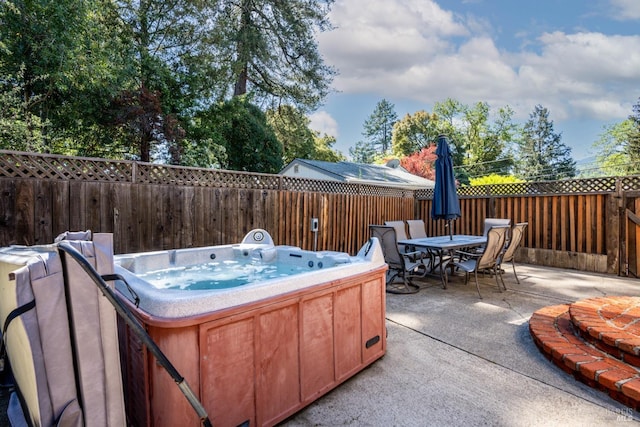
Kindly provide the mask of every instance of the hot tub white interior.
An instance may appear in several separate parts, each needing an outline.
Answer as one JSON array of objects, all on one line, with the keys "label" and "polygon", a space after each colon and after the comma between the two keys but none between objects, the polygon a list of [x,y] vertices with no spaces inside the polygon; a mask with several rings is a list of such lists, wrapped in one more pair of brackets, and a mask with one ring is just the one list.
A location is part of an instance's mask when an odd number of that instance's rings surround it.
[{"label": "hot tub white interior", "polygon": [[[291,246],[275,246],[272,239],[266,231],[258,229],[247,234],[241,243],[236,244],[120,255],[115,256],[116,272],[122,276],[139,297],[139,308],[154,316],[166,318],[178,318],[202,314],[268,298],[370,271],[384,265],[384,259],[378,239],[370,239],[354,257],[346,253],[329,251],[307,251]],[[304,268],[304,272],[282,277],[278,277],[224,289],[187,290],[159,288],[138,276],[153,271],[173,269],[216,262],[222,263],[226,260],[241,260],[248,259],[264,263],[280,263]],[[123,296],[133,302],[133,297],[123,282],[118,281],[115,286]]]}]

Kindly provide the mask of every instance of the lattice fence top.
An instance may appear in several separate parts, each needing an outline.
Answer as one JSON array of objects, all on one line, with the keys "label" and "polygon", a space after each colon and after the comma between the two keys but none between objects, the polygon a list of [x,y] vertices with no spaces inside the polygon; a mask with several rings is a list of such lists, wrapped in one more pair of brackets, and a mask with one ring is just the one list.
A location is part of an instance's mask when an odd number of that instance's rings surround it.
[{"label": "lattice fence top", "polygon": [[[28,153],[0,150],[0,177],[14,178],[116,182],[235,188],[370,195],[424,199],[433,199],[433,189],[414,190],[383,186],[346,183],[335,181],[307,179],[271,174],[263,174],[155,164],[139,162]],[[458,188],[458,196],[463,197],[486,197],[524,195],[613,193],[619,191],[640,190],[640,175],[621,177],[608,177],[555,181],[500,184]]]}]

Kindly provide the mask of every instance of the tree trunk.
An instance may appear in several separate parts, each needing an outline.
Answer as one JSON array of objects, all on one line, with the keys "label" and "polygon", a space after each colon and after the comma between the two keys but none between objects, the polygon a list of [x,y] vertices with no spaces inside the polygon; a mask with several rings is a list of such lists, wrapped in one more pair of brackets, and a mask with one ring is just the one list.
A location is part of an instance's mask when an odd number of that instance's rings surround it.
[{"label": "tree trunk", "polygon": [[234,92],[234,96],[238,96],[241,95],[246,94],[247,90],[247,66],[245,65],[238,76],[235,86]]}]

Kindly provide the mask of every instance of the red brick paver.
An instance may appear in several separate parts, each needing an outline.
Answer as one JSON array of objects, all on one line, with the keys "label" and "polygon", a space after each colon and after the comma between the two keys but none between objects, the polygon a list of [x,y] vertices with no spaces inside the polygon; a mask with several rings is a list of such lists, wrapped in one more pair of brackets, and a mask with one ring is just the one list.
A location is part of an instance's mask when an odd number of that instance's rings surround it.
[{"label": "red brick paver", "polygon": [[636,410],[640,410],[640,339],[640,297],[602,297],[579,301],[570,305],[561,305],[546,307],[534,313],[529,322],[530,331],[534,341],[540,350],[559,367],[590,386],[608,393],[611,397]]}]

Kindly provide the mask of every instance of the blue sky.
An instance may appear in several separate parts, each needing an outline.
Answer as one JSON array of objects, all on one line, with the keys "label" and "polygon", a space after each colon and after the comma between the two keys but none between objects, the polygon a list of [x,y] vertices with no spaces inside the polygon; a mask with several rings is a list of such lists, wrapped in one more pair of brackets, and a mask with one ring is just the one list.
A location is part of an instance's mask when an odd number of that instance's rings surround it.
[{"label": "blue sky", "polygon": [[602,134],[604,126],[622,121],[632,113],[632,107],[640,97],[640,0],[545,0],[527,1],[505,0],[336,0],[329,16],[336,29],[318,35],[319,48],[327,64],[339,70],[332,87],[334,91],[319,110],[310,116],[312,128],[337,137],[335,148],[348,156],[348,149],[362,138],[363,124],[382,98],[392,103],[399,118],[420,110],[431,111],[434,103],[450,97],[470,106],[479,101],[488,102],[492,110],[508,105],[515,110],[514,121],[524,123],[538,103],[548,108],[555,132],[562,134],[562,141],[572,149],[573,157],[578,160],[594,155],[592,145]]}]

